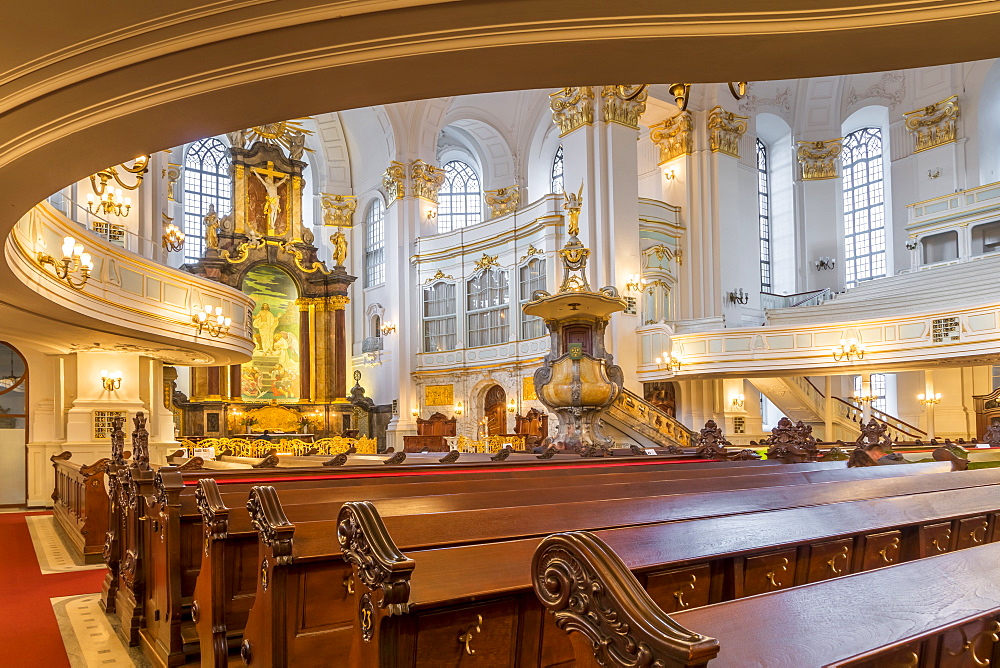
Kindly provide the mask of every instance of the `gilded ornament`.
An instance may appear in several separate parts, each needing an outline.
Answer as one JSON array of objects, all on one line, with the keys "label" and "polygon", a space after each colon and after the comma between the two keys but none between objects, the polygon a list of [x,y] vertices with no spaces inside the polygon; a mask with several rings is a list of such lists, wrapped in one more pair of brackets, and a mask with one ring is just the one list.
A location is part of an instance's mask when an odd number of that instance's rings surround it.
[{"label": "gilded ornament", "polygon": [[330,308],[335,311],[340,310],[346,310],[346,305],[350,303],[350,298],[345,295],[334,295],[327,298]]},{"label": "gilded ornament", "polygon": [[449,406],[454,404],[454,386],[450,384],[445,385],[429,385],[424,387],[425,403],[428,406]]},{"label": "gilded ornament", "polygon": [[343,267],[347,258],[348,245],[346,237],[341,228],[338,227],[337,231],[330,237],[330,241],[333,247],[332,256],[335,266]]},{"label": "gilded ornament", "polygon": [[693,121],[690,112],[684,111],[650,127],[650,139],[658,147],[660,156],[658,165],[661,165],[682,155],[689,155],[694,152],[693,129]]},{"label": "gilded ornament", "polygon": [[537,400],[537,396],[533,377],[530,376],[522,378],[522,401],[528,401]]},{"label": "gilded ornament", "polygon": [[173,201],[177,201],[175,195],[175,186],[181,175],[181,165],[170,163],[163,172],[163,174],[167,181],[167,198]]},{"label": "gilded ornament", "polygon": [[413,196],[437,203],[437,197],[440,187],[444,184],[446,176],[445,171],[441,168],[430,165],[422,160],[418,159],[411,163],[410,172]]},{"label": "gilded ornament", "polygon": [[323,221],[325,226],[348,227],[353,227],[353,216],[357,207],[357,201],[355,197],[351,195],[335,195],[323,193],[321,197],[321,202],[323,210]]},{"label": "gilded ornament", "polygon": [[560,130],[560,136],[563,136],[582,126],[592,124],[594,119],[594,92],[591,86],[565,87],[550,95],[550,107],[552,111],[553,120]]},{"label": "gilded ornament", "polygon": [[474,272],[475,273],[494,267],[499,267],[498,256],[491,256],[484,253],[481,259],[475,263]]},{"label": "gilded ornament", "polygon": [[[303,264],[304,254],[301,250],[297,249],[294,242],[290,241],[278,246],[282,251],[293,256],[294,263],[299,270],[305,273],[312,273],[319,272],[324,275],[328,275],[332,272],[326,268],[325,264],[319,261],[315,261],[308,267]],[[346,256],[346,244],[344,251]]]},{"label": "gilded ornament", "polygon": [[942,101],[929,105],[922,109],[909,112],[905,114],[905,125],[913,137],[915,143],[914,152],[918,152],[956,141],[957,135],[957,121],[960,115],[960,107],[957,94]]},{"label": "gilded ornament", "polygon": [[206,248],[213,250],[218,250],[219,246],[218,235],[220,224],[218,216],[216,212],[214,204],[209,204],[208,214],[204,217],[205,239]]},{"label": "gilded ornament", "polygon": [[617,123],[638,130],[640,116],[644,113],[648,96],[648,85],[642,84],[640,85],[619,85],[603,86],[601,92],[604,120],[609,123]]},{"label": "gilded ornament", "polygon": [[310,118],[306,117],[261,125],[227,135],[232,145],[239,148],[246,148],[247,144],[258,142],[282,147],[291,154],[292,159],[297,160],[301,158],[302,150],[310,150],[304,148],[304,136],[314,134],[311,130],[305,128],[303,122]]},{"label": "gilded ornament", "polygon": [[265,191],[265,195],[263,207],[263,213],[267,221],[267,235],[276,235],[275,224],[281,211],[281,199],[279,193],[279,187],[288,181],[290,175],[275,170],[273,161],[267,161],[267,168],[251,168],[251,171],[261,183]]},{"label": "gilded ornament", "polygon": [[572,237],[578,236],[579,232],[579,221],[578,221],[582,206],[582,195],[584,186],[582,182],[578,193],[564,192],[564,203],[563,207],[568,213],[569,221],[567,227],[568,234]]},{"label": "gilded ornament", "polygon": [[486,202],[491,211],[492,217],[496,218],[513,212],[518,208],[520,197],[519,186],[514,185],[484,192]]},{"label": "gilded ornament", "polygon": [[842,151],[842,137],[837,139],[818,141],[799,141],[796,154],[801,170],[802,180],[820,180],[837,178],[838,172],[839,157]]},{"label": "gilded ornament", "polygon": [[709,144],[711,152],[720,152],[739,159],[739,141],[747,129],[748,117],[738,115],[727,111],[720,106],[716,106],[709,110],[708,120]]},{"label": "gilded ornament", "polygon": [[387,196],[388,204],[398,199],[403,199],[405,196],[405,189],[406,171],[403,163],[396,161],[392,161],[382,176],[382,185]]},{"label": "gilded ornament", "polygon": [[444,274],[444,272],[439,268],[436,273],[431,277],[425,280],[424,285],[429,284],[439,280],[455,280],[453,276]]},{"label": "gilded ornament", "polygon": [[519,264],[523,262],[530,257],[534,255],[544,255],[544,251],[537,248],[530,244],[524,256],[521,257],[518,261]]}]

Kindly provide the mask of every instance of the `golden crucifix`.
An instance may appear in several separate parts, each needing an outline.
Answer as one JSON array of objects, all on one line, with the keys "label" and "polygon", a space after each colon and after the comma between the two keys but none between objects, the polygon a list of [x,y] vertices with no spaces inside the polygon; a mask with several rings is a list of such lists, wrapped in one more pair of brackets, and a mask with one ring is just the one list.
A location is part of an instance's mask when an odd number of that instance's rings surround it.
[{"label": "golden crucifix", "polygon": [[[267,161],[267,169],[257,168],[250,169],[261,182],[266,192],[263,212],[267,220],[267,226],[266,235],[271,236],[276,236],[275,225],[281,206],[277,188],[288,180],[289,175],[275,170],[273,161]],[[282,177],[279,181],[277,177]]]}]

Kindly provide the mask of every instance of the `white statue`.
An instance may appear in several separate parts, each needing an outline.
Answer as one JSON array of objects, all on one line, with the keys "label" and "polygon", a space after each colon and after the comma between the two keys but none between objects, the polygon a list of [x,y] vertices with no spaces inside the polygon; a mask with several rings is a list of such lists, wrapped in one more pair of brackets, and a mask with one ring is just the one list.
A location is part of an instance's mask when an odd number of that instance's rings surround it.
[{"label": "white statue", "polygon": [[[269,163],[267,170],[251,169],[265,189],[266,193],[264,205],[264,214],[267,220],[267,234],[275,234],[275,223],[281,208],[280,199],[278,192],[278,188],[289,179],[288,175],[283,175],[280,180],[277,179],[271,163]],[[260,174],[262,172],[269,175],[266,178]]]}]

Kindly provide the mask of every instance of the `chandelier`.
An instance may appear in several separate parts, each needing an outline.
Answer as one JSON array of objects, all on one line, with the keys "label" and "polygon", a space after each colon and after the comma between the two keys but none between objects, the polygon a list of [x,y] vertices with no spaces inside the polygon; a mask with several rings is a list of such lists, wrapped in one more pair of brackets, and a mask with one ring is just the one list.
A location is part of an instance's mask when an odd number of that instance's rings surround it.
[{"label": "chandelier", "polygon": [[95,214],[102,212],[106,215],[128,216],[131,206],[131,198],[127,196],[123,196],[121,189],[108,188],[100,195],[99,199],[92,193],[87,193],[87,207],[90,212]]},{"label": "chandelier", "polygon": [[852,338],[846,339],[841,339],[839,345],[833,348],[832,352],[836,362],[847,361],[854,359],[860,360],[864,358],[865,349],[864,345],[856,338]]},{"label": "chandelier", "polygon": [[185,240],[185,235],[176,225],[172,224],[167,225],[162,236],[162,245],[168,252],[181,251]]},{"label": "chandelier", "polygon": [[[148,171],[150,155],[142,155],[136,158],[131,168],[124,164],[107,168],[98,172],[90,177],[91,182],[94,193],[87,196],[88,208],[92,213],[102,210],[105,214],[123,216],[127,215],[131,206],[131,198],[122,196],[122,189],[129,190],[136,190],[141,184],[144,176]],[[130,184],[123,180],[122,176],[127,173],[135,176],[135,182]],[[120,188],[115,188],[111,183],[112,179]]]},{"label": "chandelier", "polygon": [[192,323],[197,329],[198,334],[206,332],[211,336],[218,338],[228,334],[231,323],[231,318],[222,316],[222,308],[206,305],[203,310],[196,307],[192,315]]},{"label": "chandelier", "polygon": [[[675,97],[675,103],[681,112],[686,111],[690,98],[691,83],[672,83],[669,87],[669,93]],[[736,100],[741,100],[746,94],[748,82],[727,82],[730,92]]]}]

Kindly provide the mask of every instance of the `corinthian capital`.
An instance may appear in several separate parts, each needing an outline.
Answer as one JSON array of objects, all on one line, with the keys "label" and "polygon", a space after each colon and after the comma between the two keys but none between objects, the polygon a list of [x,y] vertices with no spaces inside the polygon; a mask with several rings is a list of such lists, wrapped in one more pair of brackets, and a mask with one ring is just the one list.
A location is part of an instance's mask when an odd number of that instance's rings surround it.
[{"label": "corinthian capital", "polygon": [[839,158],[842,151],[842,138],[818,141],[799,141],[796,154],[800,167],[802,180],[820,180],[837,178]]},{"label": "corinthian capital", "polygon": [[645,109],[648,96],[648,86],[644,84],[638,85],[608,85],[602,87],[601,95],[603,104],[603,118],[606,122],[619,124],[638,129],[639,120]]},{"label": "corinthian capital", "polygon": [[418,159],[411,163],[410,172],[413,196],[425,199],[431,202],[437,203],[438,191],[445,181],[445,171],[441,168],[430,165],[422,160]]},{"label": "corinthian capital", "polygon": [[720,106],[716,106],[709,111],[708,119],[709,143],[711,152],[720,152],[739,159],[739,141],[747,129],[748,117],[738,115],[727,111]]},{"label": "corinthian capital", "polygon": [[591,86],[565,87],[550,95],[550,107],[552,111],[553,120],[560,129],[560,137],[582,126],[592,124],[594,119],[594,92]]},{"label": "corinthian capital", "polygon": [[660,156],[659,163],[661,165],[679,156],[692,154],[694,146],[693,135],[693,122],[690,112],[683,111],[657,124],[650,127],[650,139],[659,149]]},{"label": "corinthian capital", "polygon": [[353,215],[357,207],[357,201],[355,197],[350,195],[336,195],[323,193],[321,197],[321,202],[323,210],[323,220],[325,226],[350,227],[353,225]]},{"label": "corinthian capital", "polygon": [[914,151],[918,152],[956,141],[958,128],[957,123],[960,113],[960,107],[957,94],[937,103],[929,105],[922,109],[909,112],[905,114],[905,124],[914,139]]},{"label": "corinthian capital", "polygon": [[401,199],[405,197],[405,187],[406,173],[405,166],[401,163],[397,161],[392,161],[382,177],[382,185],[387,196],[387,203],[390,204],[397,199]]}]

